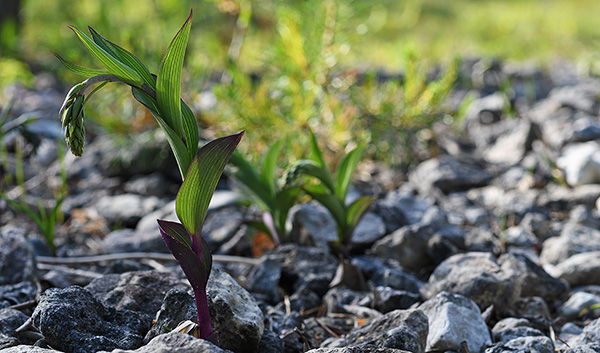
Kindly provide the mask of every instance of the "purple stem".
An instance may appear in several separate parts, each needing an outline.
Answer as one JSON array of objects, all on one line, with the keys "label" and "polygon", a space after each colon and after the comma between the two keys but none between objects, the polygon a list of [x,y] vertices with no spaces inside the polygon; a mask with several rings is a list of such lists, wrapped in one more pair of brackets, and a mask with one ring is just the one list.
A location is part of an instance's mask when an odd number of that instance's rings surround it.
[{"label": "purple stem", "polygon": [[212,330],[208,305],[206,290],[205,288],[193,287],[196,302],[198,319],[198,323],[200,330],[200,338],[207,338],[212,334]]}]

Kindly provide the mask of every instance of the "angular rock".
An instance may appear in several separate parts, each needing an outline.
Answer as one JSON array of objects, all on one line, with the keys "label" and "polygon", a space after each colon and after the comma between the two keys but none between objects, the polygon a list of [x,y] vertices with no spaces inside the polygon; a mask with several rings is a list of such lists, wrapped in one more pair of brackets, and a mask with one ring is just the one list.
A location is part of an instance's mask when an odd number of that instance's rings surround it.
[{"label": "angular rock", "polygon": [[404,290],[411,293],[419,293],[419,289],[424,283],[413,275],[401,269],[400,264],[392,260],[388,260],[391,264],[385,263],[376,257],[366,256],[359,256],[353,258],[350,262],[360,268],[366,279],[370,281],[374,287],[380,286],[400,290]]},{"label": "angular rock", "polygon": [[562,152],[562,156],[557,159],[557,165],[565,172],[566,180],[571,186],[576,186],[588,184],[600,183],[600,146],[596,141],[577,144],[571,144],[564,148]]},{"label": "angular rock", "polygon": [[417,167],[409,176],[409,180],[419,191],[422,195],[426,195],[430,194],[433,188],[438,188],[445,194],[455,191],[461,191],[476,187],[487,185],[492,178],[490,174],[476,165],[463,162],[453,157],[447,156],[441,156],[421,163]]},{"label": "angular rock", "polygon": [[13,228],[0,232],[0,285],[9,284],[15,284],[34,279],[36,271],[36,264],[33,250],[26,237],[26,230],[19,228]]},{"label": "angular rock", "polygon": [[[532,123],[524,119],[516,119],[512,120],[504,120],[489,126],[483,126],[470,134],[477,136],[475,139],[477,146],[483,152],[483,156],[487,163],[512,166],[519,163],[530,149],[535,136],[535,128]],[[487,138],[481,138],[481,135],[487,135]]]},{"label": "angular rock", "polygon": [[22,334],[14,332],[15,330],[27,321],[28,317],[20,311],[14,309],[6,308],[4,309],[0,309],[0,349],[2,349],[21,344],[32,343],[31,340]]},{"label": "angular rock", "polygon": [[568,353],[600,353],[600,344],[591,344],[587,345],[582,345],[574,346],[570,347],[563,352]]},{"label": "angular rock", "polygon": [[208,243],[211,249],[219,249],[221,245],[227,242],[233,237],[244,221],[245,217],[244,212],[237,206],[230,206],[212,210],[207,214],[202,231],[203,236]]},{"label": "angular rock", "polygon": [[363,215],[352,235],[351,243],[355,247],[367,247],[371,245],[376,241],[386,234],[386,227],[382,219],[374,213],[368,212]]},{"label": "angular rock", "polygon": [[373,308],[384,314],[394,310],[403,309],[407,309],[419,301],[420,297],[419,295],[414,293],[395,289],[388,287],[375,287],[372,292],[373,298]]},{"label": "angular rock", "polygon": [[259,345],[258,352],[263,353],[282,353],[284,348],[284,343],[282,339],[277,335],[273,332],[267,328],[265,328]]},{"label": "angular rock", "polygon": [[370,249],[369,253],[377,256],[398,261],[402,267],[411,270],[419,270],[430,265],[432,261],[427,254],[429,238],[434,234],[438,232],[442,232],[444,228],[453,228],[449,224],[445,213],[437,207],[431,207],[423,217],[419,223],[409,226],[403,227],[379,240]]},{"label": "angular rock", "polygon": [[[207,292],[212,328],[218,335],[221,348],[243,353],[256,353],[264,330],[263,314],[252,296],[227,274],[217,269],[212,269],[207,286]],[[175,289],[168,292],[158,313],[156,321],[145,338],[146,342],[168,331],[167,328],[174,329],[181,321],[190,320],[197,323],[197,314],[195,301],[193,293]]]},{"label": "angular rock", "polygon": [[371,346],[374,348],[394,348],[408,351],[416,353],[424,353],[425,351],[428,329],[427,317],[419,310],[399,310],[393,311],[387,314],[353,330],[348,334],[342,338],[324,343],[323,348],[360,347]]},{"label": "angular rock", "polygon": [[554,353],[554,346],[551,339],[545,336],[539,336],[534,336],[521,337],[515,338],[505,343],[504,347],[510,350],[515,351],[528,351],[532,353]]},{"label": "angular rock", "polygon": [[176,196],[178,189],[178,185],[174,183],[162,174],[157,172],[147,175],[142,175],[135,177],[128,181],[123,186],[124,190],[128,193],[138,194],[144,196],[169,197],[173,198]]},{"label": "angular rock", "polygon": [[337,228],[335,221],[327,209],[321,205],[315,202],[310,202],[300,205],[296,205],[290,210],[289,217],[292,223],[292,229],[290,233],[290,238],[294,243],[305,246],[318,246],[324,249],[329,249],[327,243],[337,241],[338,237]]},{"label": "angular rock", "polygon": [[422,218],[425,213],[432,205],[431,203],[419,198],[410,191],[406,191],[402,189],[396,189],[387,193],[383,199],[376,200],[373,205],[374,212],[382,218],[386,227],[386,233],[390,233],[406,225],[418,223]]},{"label": "angular rock", "polygon": [[321,348],[313,349],[306,352],[308,353],[409,353],[409,351],[400,349],[382,348],[373,347],[367,346],[362,347],[357,347],[335,348]]},{"label": "angular rock", "polygon": [[589,310],[591,306],[600,303],[600,296],[589,293],[583,291],[579,291],[572,294],[567,301],[562,304],[558,309],[558,313],[567,320],[573,320],[577,319],[584,310]]},{"label": "angular rock", "polygon": [[590,284],[596,284],[600,283],[600,251],[593,251],[584,253],[576,254],[561,262],[554,267],[553,274],[557,277],[566,281],[572,286],[578,286]]},{"label": "angular rock", "polygon": [[41,348],[36,346],[24,345],[17,345],[19,346],[9,347],[11,348],[0,349],[0,353],[56,353],[56,350],[54,349]]},{"label": "angular rock", "polygon": [[93,294],[95,298],[101,301],[104,305],[118,309],[125,309],[144,313],[153,319],[160,308],[164,297],[167,291],[174,288],[189,290],[189,285],[186,280],[182,280],[173,274],[155,271],[139,271],[137,272],[128,272],[121,274],[109,274],[95,279],[88,285],[85,288]]},{"label": "angular rock", "polygon": [[541,267],[532,261],[527,257],[523,255],[513,254],[504,254],[498,260],[498,264],[505,270],[514,272],[514,276],[520,280],[521,292],[520,296],[527,297],[538,296],[543,298],[548,302],[564,298],[568,294],[569,287],[567,283],[556,278],[550,275]]},{"label": "angular rock", "polygon": [[426,351],[446,351],[451,350],[458,351],[461,347],[461,342],[466,342],[469,351],[477,352],[482,350],[492,342],[485,322],[481,316],[481,312],[475,303],[471,300],[461,295],[457,295],[446,292],[440,292],[434,297],[421,304],[418,308],[428,317],[429,327],[429,333],[427,336],[427,342]]},{"label": "angular rock", "polygon": [[421,287],[421,295],[428,300],[443,291],[449,291],[456,294],[460,294],[472,300],[483,310],[492,304],[500,312],[509,309],[519,296],[521,291],[520,283],[515,279],[512,271],[503,270],[494,260],[493,256],[488,253],[471,252],[463,254],[457,254],[443,261],[434,271],[430,277],[428,283]]},{"label": "angular rock", "polygon": [[[154,353],[159,352],[182,353],[194,352],[197,353],[231,353],[231,350],[222,349],[206,340],[195,338],[188,334],[177,332],[171,332],[169,333],[161,334],[153,339],[147,344],[135,350],[125,350],[117,349],[110,352],[111,353]],[[108,352],[98,352],[101,353],[110,353]]]},{"label": "angular rock", "polygon": [[335,275],[339,262],[324,249],[312,247],[303,247],[292,244],[286,244],[276,248],[272,256],[280,262],[282,270],[281,277],[281,281],[292,288],[282,288],[291,293],[298,291],[302,286],[321,296],[326,293],[329,288],[329,284]]},{"label": "angular rock", "polygon": [[265,295],[269,303],[274,304],[280,302],[280,294],[278,288],[282,270],[278,260],[266,257],[263,257],[262,261],[257,265],[253,267],[247,277],[245,285],[246,289],[252,293],[260,293]]},{"label": "angular rock", "polygon": [[134,228],[143,216],[163,206],[158,198],[154,197],[145,197],[134,194],[122,194],[114,196],[104,196],[93,205],[96,211],[111,224],[119,224],[125,227]]},{"label": "angular rock", "polygon": [[145,232],[141,232],[128,228],[119,229],[111,232],[105,236],[101,243],[102,251],[107,254],[129,252],[158,252],[165,253],[169,251],[164,242],[157,227],[156,218],[154,220],[155,226],[153,230]]},{"label": "angular rock", "polygon": [[127,349],[134,349],[141,346],[144,334],[150,327],[152,323],[145,315],[129,310],[119,310],[102,305],[87,289],[76,286],[72,286],[64,289],[50,289],[41,294],[40,300],[32,316],[34,326],[38,328],[46,340],[52,347],[65,351],[77,353],[91,352],[101,350],[111,350],[116,348]]},{"label": "angular rock", "polygon": [[[508,317],[510,318],[505,318],[497,322],[492,329],[492,334],[494,341],[499,342],[507,342],[512,339],[518,337],[526,336],[530,335],[529,333],[535,333],[540,331],[534,329],[531,323],[526,319],[522,318]],[[532,336],[536,336],[537,334],[530,334]]]},{"label": "angular rock", "polygon": [[542,250],[540,254],[540,260],[542,264],[558,264],[566,260],[573,255],[583,253],[595,251],[600,251],[600,231],[595,229],[570,222],[567,222],[562,229],[560,236],[547,239],[543,244]]},{"label": "angular rock", "polygon": [[10,306],[27,302],[35,299],[37,295],[37,287],[31,282],[26,281],[16,284],[9,284],[0,286],[0,308],[5,308]]},{"label": "angular rock", "polygon": [[600,185],[596,184],[587,184],[569,188],[557,185],[550,184],[545,188],[545,192],[540,194],[536,201],[537,205],[542,208],[560,212],[569,211],[579,205],[583,205],[591,209],[595,207],[596,201],[600,196]]}]

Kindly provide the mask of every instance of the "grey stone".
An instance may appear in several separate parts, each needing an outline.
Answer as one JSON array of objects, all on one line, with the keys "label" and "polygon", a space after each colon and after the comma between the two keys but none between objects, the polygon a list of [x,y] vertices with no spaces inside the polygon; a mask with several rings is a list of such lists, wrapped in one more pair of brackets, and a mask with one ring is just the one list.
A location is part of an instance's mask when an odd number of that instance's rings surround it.
[{"label": "grey stone", "polygon": [[491,344],[491,338],[488,332],[487,325],[481,316],[481,312],[475,303],[471,300],[461,295],[457,295],[446,292],[440,292],[434,297],[421,304],[418,309],[422,310],[428,318],[429,326],[429,333],[427,337],[427,342],[426,351],[438,351],[459,350],[463,341],[467,344],[469,351],[477,352],[483,350],[486,346]]},{"label": "grey stone", "polygon": [[164,243],[164,241],[161,237],[156,219],[154,219],[154,227],[151,231],[141,232],[128,228],[119,229],[111,232],[104,237],[101,243],[102,252],[109,254],[113,253],[134,252],[156,252],[167,253],[168,249]]},{"label": "grey stone", "polygon": [[567,181],[571,186],[575,186],[587,184],[600,183],[600,145],[596,142],[587,142],[576,144],[570,144],[563,149],[562,154],[557,161],[557,165],[564,171]]},{"label": "grey stone", "polygon": [[[400,265],[397,263],[387,264],[377,258],[368,256],[359,256],[352,259],[352,263],[360,268],[368,281],[369,279],[374,286],[388,287],[399,290],[404,290],[413,293],[419,293],[419,289],[424,283],[412,274],[401,269]],[[388,260],[390,262],[394,262],[396,261]]]},{"label": "grey stone", "polygon": [[527,319],[534,324],[534,327],[544,331],[551,323],[550,309],[542,297],[531,296],[533,297],[521,297],[516,300],[512,308],[508,309],[506,312],[517,317],[522,317]]},{"label": "grey stone", "polygon": [[375,214],[371,212],[366,212],[363,216],[359,222],[352,235],[351,243],[355,246],[362,247],[369,246],[386,234],[386,227],[383,221],[380,217]]},{"label": "grey stone", "polygon": [[[514,332],[521,328],[531,328],[532,324],[528,320],[524,318],[509,317],[499,320],[492,328],[492,334],[494,341],[506,342],[514,337],[512,336]],[[505,336],[507,332],[511,337],[502,338],[504,334]]]},{"label": "grey stone", "polygon": [[[503,165],[514,165],[520,162],[526,154],[531,149],[531,145],[535,137],[535,129],[532,123],[524,119],[515,119],[513,120],[503,120],[490,126],[481,127],[474,132],[477,137],[475,140],[478,148],[483,151],[483,157],[489,163]],[[487,139],[480,138],[481,135],[488,135]]]},{"label": "grey stone", "polygon": [[596,201],[600,196],[600,185],[596,184],[590,184],[577,186],[570,188],[554,184],[550,184],[545,188],[545,192],[540,194],[536,202],[537,206],[554,211],[562,212],[565,211],[569,211],[578,205],[583,205],[591,209],[595,207]]},{"label": "grey stone", "polygon": [[492,177],[489,173],[474,164],[470,164],[449,156],[441,156],[421,163],[417,167],[409,176],[409,181],[414,184],[421,194],[428,195],[433,188],[437,188],[446,193],[454,191],[459,191],[481,186],[486,185],[491,181]]},{"label": "grey stone", "polygon": [[328,210],[323,206],[315,202],[310,202],[300,205],[296,205],[292,207],[288,216],[292,223],[292,229],[290,233],[290,239],[297,244],[305,246],[318,246],[324,249],[329,249],[328,242],[334,242],[338,240],[337,225]]},{"label": "grey stone", "polygon": [[578,318],[583,311],[590,308],[590,306],[600,303],[600,296],[585,292],[579,291],[572,294],[568,300],[563,303],[558,309],[558,313],[567,320],[573,320]]},{"label": "grey stone", "polygon": [[553,275],[566,281],[572,286],[576,286],[600,283],[600,251],[593,251],[584,253],[576,254],[559,263],[559,264],[554,267]]},{"label": "grey stone", "polygon": [[[171,333],[162,334],[154,338],[147,344],[135,350],[126,350],[116,349],[111,351],[110,353],[185,353],[191,352],[200,353],[231,353],[231,351],[219,347],[206,340],[194,338],[194,337],[188,334],[177,332],[169,332]],[[98,352],[101,353],[108,353],[110,352]]]},{"label": "grey stone", "polygon": [[520,284],[514,277],[514,272],[504,270],[496,263],[492,255],[488,253],[471,252],[463,254],[457,254],[443,261],[434,271],[425,285],[421,289],[421,293],[424,298],[428,299],[443,291],[448,291],[465,296],[477,303],[480,309],[485,310],[489,305],[494,305],[496,309],[501,312],[508,309],[516,300],[519,296],[521,291]]},{"label": "grey stone", "polygon": [[515,247],[526,248],[530,249],[539,247],[541,245],[537,237],[532,233],[519,226],[513,226],[506,229],[504,234],[505,240],[505,245],[509,247]]},{"label": "grey stone", "polygon": [[356,347],[334,348],[321,348],[313,349],[306,352],[308,353],[409,353],[409,351],[400,349],[384,348],[372,347],[367,346],[363,347]]},{"label": "grey stone", "polygon": [[334,287],[327,292],[323,297],[323,302],[326,303],[327,311],[329,313],[346,313],[344,306],[352,304],[356,304],[367,296],[367,292],[360,292],[356,291],[343,287]]},{"label": "grey stone", "polygon": [[54,349],[41,348],[41,347],[26,345],[20,345],[16,346],[2,349],[0,349],[0,353],[55,353],[58,352]]},{"label": "grey stone", "polygon": [[568,353],[600,353],[600,344],[596,343],[596,344],[583,345],[573,346],[575,347],[570,347],[563,352]]},{"label": "grey stone", "polygon": [[414,293],[395,289],[388,287],[375,287],[372,292],[373,298],[373,308],[384,314],[394,310],[403,309],[407,309],[419,301],[420,297],[419,295]]},{"label": "grey stone", "polygon": [[551,339],[545,336],[539,336],[534,336],[521,337],[515,338],[505,343],[505,347],[513,350],[522,351],[528,351],[532,353],[554,353],[554,346]]},{"label": "grey stone", "polygon": [[527,212],[523,217],[519,225],[526,230],[533,233],[541,242],[553,235],[551,228],[551,223],[547,216],[539,212]]},{"label": "grey stone", "polygon": [[[229,275],[217,269],[212,269],[207,286],[207,293],[212,329],[218,335],[221,348],[243,353],[248,352],[256,353],[261,339],[264,328],[263,315],[254,298]],[[175,289],[168,292],[157,315],[156,321],[145,338],[146,342],[160,334],[167,332],[166,328],[173,329],[181,322],[187,320],[197,322],[197,311],[194,297],[191,293]]]},{"label": "grey stone", "polygon": [[0,233],[0,285],[7,284],[15,284],[34,279],[36,271],[36,264],[33,250],[26,238],[26,230],[19,228],[14,228],[5,230]]},{"label": "grey stone", "polygon": [[265,328],[259,345],[258,352],[263,353],[282,353],[284,350],[284,343],[282,339],[272,331],[267,328]]},{"label": "grey stone", "polygon": [[423,217],[419,223],[409,226],[405,226],[377,241],[367,253],[377,256],[398,261],[402,267],[411,270],[419,270],[431,264],[432,262],[428,255],[428,245],[429,239],[434,233],[442,231],[443,228],[450,227],[445,213],[437,207],[431,207]]},{"label": "grey stone", "polygon": [[268,302],[272,304],[278,303],[280,300],[280,295],[278,287],[282,272],[280,263],[275,259],[264,257],[259,264],[253,267],[247,277],[245,285],[246,289],[251,292],[264,294],[268,298]]},{"label": "grey stone", "polygon": [[502,268],[508,271],[513,271],[515,277],[520,281],[521,291],[521,296],[525,297],[538,296],[543,298],[549,302],[556,300],[563,299],[567,295],[569,288],[567,283],[554,277],[549,274],[541,267],[535,263],[526,256],[522,255],[504,254],[497,260]]},{"label": "grey stone", "polygon": [[128,349],[140,348],[144,333],[151,327],[151,320],[139,313],[127,310],[119,310],[105,306],[95,299],[91,293],[85,289],[77,286],[72,286],[64,289],[50,289],[41,294],[40,300],[32,316],[34,326],[40,330],[48,344],[57,349],[70,352],[79,353],[102,350],[111,350],[115,348]]},{"label": "grey stone", "polygon": [[172,274],[155,271],[139,271],[137,272],[128,272],[121,274],[109,274],[95,279],[91,282],[85,288],[93,294],[95,298],[101,301],[104,305],[119,309],[125,309],[144,313],[153,319],[160,308],[163,299],[167,291],[174,288],[183,289],[189,289],[189,284],[185,281]]},{"label": "grey stone", "polygon": [[37,287],[31,282],[26,281],[16,284],[12,284],[0,285],[0,308],[5,308],[10,306],[27,302],[36,299],[37,293]]},{"label": "grey stone", "polygon": [[335,275],[338,265],[338,261],[323,248],[309,247],[303,247],[292,244],[285,244],[276,248],[272,256],[280,262],[282,270],[282,281],[286,281],[291,288],[291,292],[296,292],[302,287],[309,289],[319,295],[324,295],[329,288],[329,284]]},{"label": "grey stone", "polygon": [[373,206],[374,212],[382,218],[386,227],[386,233],[390,233],[406,225],[418,223],[422,218],[425,213],[432,205],[431,203],[418,197],[411,192],[400,189],[396,189],[387,193],[384,198],[376,200]]},{"label": "grey stone", "polygon": [[96,211],[111,224],[119,224],[125,227],[134,228],[143,216],[163,206],[158,198],[154,197],[145,197],[134,194],[123,194],[114,196],[104,196],[93,205]]},{"label": "grey stone", "polygon": [[15,330],[27,321],[28,317],[20,311],[14,309],[6,308],[4,309],[0,309],[0,349],[6,348],[24,343],[34,343],[29,339],[21,333],[16,333]]},{"label": "grey stone", "polygon": [[211,210],[207,215],[203,225],[202,232],[203,236],[209,245],[211,249],[219,249],[220,246],[228,241],[233,237],[244,221],[245,216],[238,206],[230,206]]},{"label": "grey stone", "polygon": [[360,347],[369,346],[380,348],[393,348],[400,349],[416,353],[424,353],[425,351],[428,329],[427,317],[419,310],[399,310],[393,311],[387,314],[353,330],[348,334],[342,338],[325,343],[322,348]]},{"label": "grey stone", "polygon": [[600,231],[592,228],[570,222],[567,222],[564,226],[559,236],[550,238],[544,241],[540,257],[541,264],[558,264],[566,260],[573,255],[587,252],[600,251]]},{"label": "grey stone", "polygon": [[472,102],[467,111],[465,119],[465,124],[469,130],[473,130],[475,128],[485,124],[490,124],[499,120],[503,112],[509,105],[505,95],[500,92],[498,92],[479,98]]},{"label": "grey stone", "polygon": [[125,192],[129,193],[138,194],[144,196],[155,196],[160,198],[169,196],[174,197],[178,190],[177,184],[168,179],[162,174],[156,172],[149,175],[145,175],[137,176],[126,182],[123,186]]}]

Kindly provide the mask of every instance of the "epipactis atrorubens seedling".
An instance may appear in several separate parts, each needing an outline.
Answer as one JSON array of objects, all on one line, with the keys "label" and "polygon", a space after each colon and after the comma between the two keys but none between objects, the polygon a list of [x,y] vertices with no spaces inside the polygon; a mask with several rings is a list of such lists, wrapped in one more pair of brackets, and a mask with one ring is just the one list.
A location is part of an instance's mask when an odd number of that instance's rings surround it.
[{"label": "epipactis atrorubens seedling", "polygon": [[[94,57],[103,65],[104,69],[91,69],[72,64],[57,54],[57,58],[70,70],[87,78],[69,91],[60,111],[66,142],[75,156],[82,156],[85,136],[84,123],[84,106],[93,94],[109,82],[120,82],[130,86],[135,99],[149,110],[165,133],[175,156],[183,181],[176,199],[176,212],[181,223],[162,220],[157,220],[161,236],[179,264],[192,286],[196,300],[200,337],[217,343],[218,339],[212,330],[209,313],[206,287],[212,266],[212,256],[208,245],[200,234],[209,204],[223,170],[242,137],[243,132],[214,140],[198,150],[198,126],[190,109],[180,97],[181,76],[183,63],[191,26],[191,14],[172,41],[160,65],[157,75],[151,74],[143,63],[134,55],[125,49],[107,40],[90,27],[91,38],[75,27],[70,27]],[[86,92],[96,86],[91,92]]]}]

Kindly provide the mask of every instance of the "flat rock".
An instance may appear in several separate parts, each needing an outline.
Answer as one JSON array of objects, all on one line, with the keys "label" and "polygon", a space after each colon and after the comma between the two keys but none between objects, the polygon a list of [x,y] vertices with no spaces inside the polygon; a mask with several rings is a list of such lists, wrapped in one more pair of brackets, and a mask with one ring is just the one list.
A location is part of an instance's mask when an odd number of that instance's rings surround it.
[{"label": "flat rock", "polygon": [[485,322],[481,316],[481,312],[475,303],[471,300],[461,295],[454,294],[447,292],[440,292],[434,297],[421,304],[418,309],[422,310],[428,318],[429,328],[429,333],[427,336],[427,342],[426,351],[447,351],[451,350],[458,351],[461,347],[461,342],[466,342],[469,351],[477,352],[483,349],[492,342]]},{"label": "flat rock", "polygon": [[163,205],[157,197],[145,197],[135,194],[122,194],[113,196],[104,196],[93,205],[97,212],[112,225],[119,224],[125,227],[134,228],[143,216],[157,209]]}]

